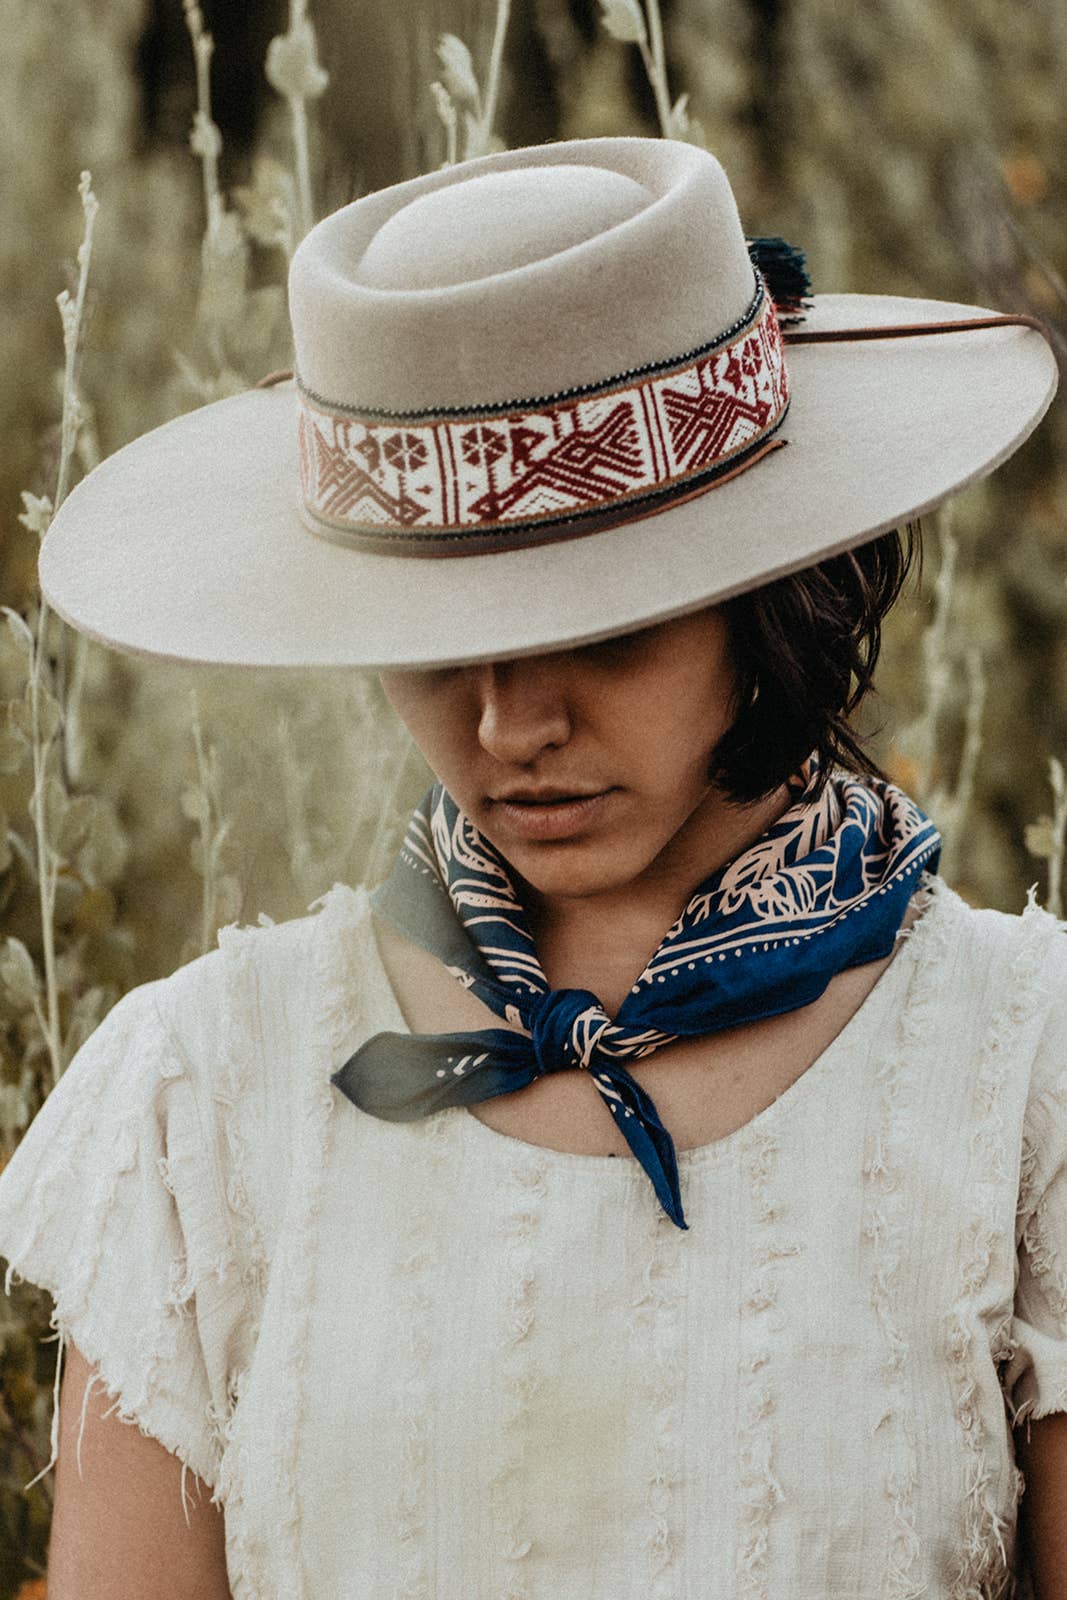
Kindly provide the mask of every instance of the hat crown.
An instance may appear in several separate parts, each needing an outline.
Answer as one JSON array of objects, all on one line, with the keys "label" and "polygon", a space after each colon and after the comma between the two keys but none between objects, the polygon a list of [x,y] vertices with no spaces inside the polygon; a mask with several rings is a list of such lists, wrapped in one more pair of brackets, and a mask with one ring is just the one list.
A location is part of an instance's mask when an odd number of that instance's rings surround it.
[{"label": "hat crown", "polygon": [[452,287],[525,267],[583,243],[638,214],[654,199],[647,188],[621,173],[580,165],[547,167],[482,174],[455,186],[421,195],[390,217],[374,236],[354,270],[354,280],[366,287],[388,291],[416,291]]},{"label": "hat crown", "polygon": [[364,197],[317,223],[295,252],[290,271],[290,305],[298,378],[307,390],[338,406],[397,414],[490,405],[554,395],[673,359],[714,339],[743,316],[753,301],[755,277],[730,184],[718,161],[705,150],[677,140],[625,138],[563,142],[480,157]]}]

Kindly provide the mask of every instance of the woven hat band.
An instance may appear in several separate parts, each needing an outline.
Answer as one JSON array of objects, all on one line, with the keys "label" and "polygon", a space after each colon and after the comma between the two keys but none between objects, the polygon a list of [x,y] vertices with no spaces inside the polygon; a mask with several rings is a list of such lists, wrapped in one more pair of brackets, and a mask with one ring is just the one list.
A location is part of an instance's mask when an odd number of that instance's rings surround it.
[{"label": "woven hat band", "polygon": [[752,302],[739,321],[696,350],[587,386],[529,400],[468,408],[396,413],[360,409],[313,393],[297,379],[300,476],[305,521],[316,534],[373,553],[424,556],[479,554],[573,537],[631,521],[708,490],[765,454],[789,407],[781,330],[770,294],[759,276]]}]

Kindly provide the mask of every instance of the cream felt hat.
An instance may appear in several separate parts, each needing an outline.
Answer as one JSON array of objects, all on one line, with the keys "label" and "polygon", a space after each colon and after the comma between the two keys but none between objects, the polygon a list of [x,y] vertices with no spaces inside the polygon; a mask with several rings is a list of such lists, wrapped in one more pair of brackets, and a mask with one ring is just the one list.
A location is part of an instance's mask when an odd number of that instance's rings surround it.
[{"label": "cream felt hat", "polygon": [[289,283],[296,375],[192,411],[140,437],[101,463],[69,494],[42,543],[39,578],[50,605],[73,626],[122,651],[214,665],[415,667],[519,656],[608,637],[727,598],[899,526],[1002,463],[1038,423],[1056,390],[1056,361],[1037,326],[964,305],[872,295],[816,294],[803,309],[755,265],[726,175],[711,154],[679,140],[600,137],[494,153],[375,192],[322,219],[293,254]]}]

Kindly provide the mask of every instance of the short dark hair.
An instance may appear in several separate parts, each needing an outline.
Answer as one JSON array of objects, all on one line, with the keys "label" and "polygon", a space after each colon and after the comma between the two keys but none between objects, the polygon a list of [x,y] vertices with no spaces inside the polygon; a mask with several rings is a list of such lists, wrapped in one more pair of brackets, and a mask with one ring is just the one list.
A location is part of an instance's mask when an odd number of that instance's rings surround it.
[{"label": "short dark hair", "polygon": [[862,748],[863,739],[850,725],[849,718],[870,690],[881,647],[882,620],[900,593],[917,552],[922,567],[922,529],[916,520],[853,549],[721,603],[737,673],[736,719],[715,749],[708,776],[734,803],[760,800],[788,782],[812,751],[818,750],[821,770],[813,798],[820,795],[833,765],[883,779],[887,776]]}]

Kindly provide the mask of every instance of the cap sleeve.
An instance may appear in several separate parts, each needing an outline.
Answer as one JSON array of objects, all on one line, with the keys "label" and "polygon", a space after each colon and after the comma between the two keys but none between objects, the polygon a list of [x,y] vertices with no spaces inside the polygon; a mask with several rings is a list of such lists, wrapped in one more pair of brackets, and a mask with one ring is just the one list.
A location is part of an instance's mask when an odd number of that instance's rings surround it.
[{"label": "cap sleeve", "polygon": [[[9,1263],[5,1287],[22,1278],[49,1290],[56,1304],[52,1325],[95,1366],[120,1418],[154,1437],[213,1488],[223,1452],[220,1425],[227,1409],[232,1326],[242,1313],[244,1286],[225,1232],[217,1142],[213,1135],[209,1099],[166,1024],[160,1002],[172,979],[135,988],[116,1005],[77,1054],[31,1124],[0,1177],[0,1253]],[[215,958],[209,955],[183,972],[183,992],[201,989]],[[59,1419],[53,1417],[52,1449],[55,1458]]]},{"label": "cap sleeve", "polygon": [[1013,1352],[1003,1378],[1013,1424],[1067,1409],[1067,940],[1056,936],[1054,1001],[1035,1065],[1023,1133],[1021,1178],[1016,1232],[1018,1265],[1010,1347]]}]

